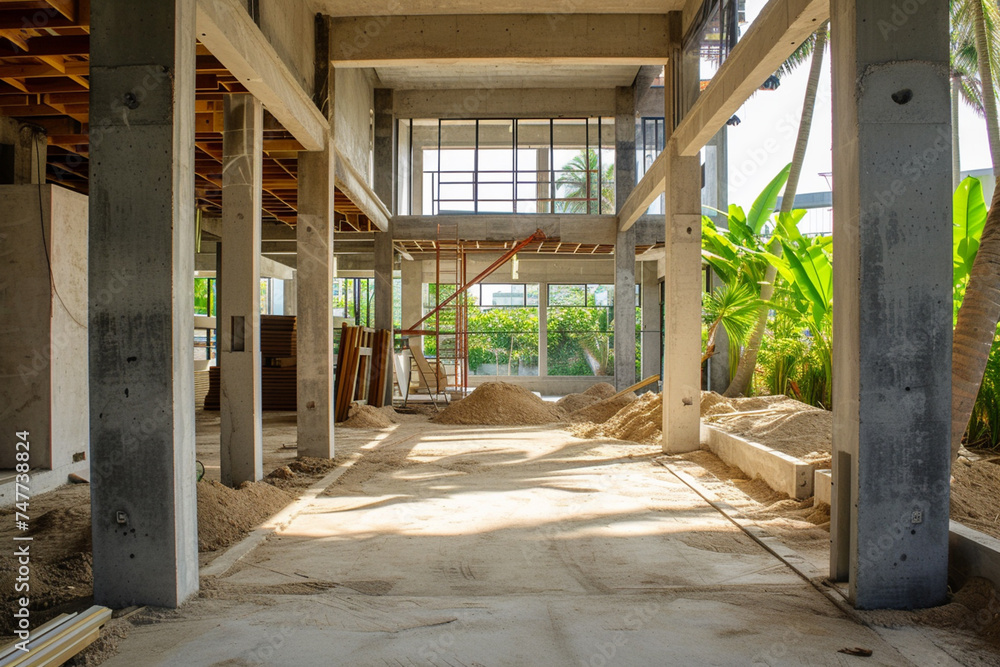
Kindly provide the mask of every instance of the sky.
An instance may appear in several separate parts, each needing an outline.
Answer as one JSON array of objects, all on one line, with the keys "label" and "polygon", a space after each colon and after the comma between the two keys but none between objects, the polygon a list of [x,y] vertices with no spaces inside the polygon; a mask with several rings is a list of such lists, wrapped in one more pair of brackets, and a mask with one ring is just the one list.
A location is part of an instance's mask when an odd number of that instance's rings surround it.
[{"label": "sky", "polygon": [[[728,128],[729,164],[729,201],[749,209],[753,201],[773,177],[791,160],[798,129],[810,64],[806,63],[783,79],[777,91],[757,91],[736,114],[742,121],[739,126]],[[828,180],[819,174],[832,172],[832,123],[830,81],[830,52],[828,47],[807,152],[798,189],[799,193],[830,191]],[[985,121],[963,102],[960,106],[960,145],[961,167],[964,171],[991,168]],[[764,0],[747,0],[747,19],[756,15],[765,4]]]}]

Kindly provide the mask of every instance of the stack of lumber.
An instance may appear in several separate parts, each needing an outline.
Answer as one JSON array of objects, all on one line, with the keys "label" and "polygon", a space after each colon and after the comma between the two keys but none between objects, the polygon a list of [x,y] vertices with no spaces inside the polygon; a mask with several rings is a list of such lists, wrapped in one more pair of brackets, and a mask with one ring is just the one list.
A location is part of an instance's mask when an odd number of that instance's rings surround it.
[{"label": "stack of lumber", "polygon": [[341,333],[337,367],[335,409],[335,422],[346,421],[352,403],[366,404],[377,408],[387,405],[387,395],[391,399],[391,388],[393,368],[393,333],[388,330],[375,330],[363,327],[353,327],[343,323]]},{"label": "stack of lumber", "polygon": [[[262,315],[260,325],[262,370],[261,379],[262,409],[266,411],[295,411],[297,407],[297,378],[296,359],[297,347],[296,318],[292,316],[274,316]],[[209,371],[209,386],[204,401],[204,409],[208,411],[216,411],[220,409],[220,396],[221,372],[219,367],[212,367]]]},{"label": "stack of lumber", "polygon": [[204,410],[209,411],[216,411],[220,410],[220,369],[217,365],[209,368],[209,388],[203,402]]},{"label": "stack of lumber", "polygon": [[195,401],[195,406],[203,405],[206,397],[210,389],[210,370],[205,370],[203,371],[195,371],[195,381],[194,385]]},{"label": "stack of lumber", "polygon": [[93,606],[83,612],[63,614],[31,631],[29,640],[23,645],[28,651],[21,650],[16,641],[0,649],[0,666],[9,667],[19,666],[23,667],[49,665],[54,667],[65,663],[99,638],[101,629],[112,617],[111,609],[100,606]]},{"label": "stack of lumber", "polygon": [[296,343],[297,339],[296,330],[296,317],[288,316],[261,315],[260,320],[261,346],[261,355],[265,358],[293,358],[297,356]]}]

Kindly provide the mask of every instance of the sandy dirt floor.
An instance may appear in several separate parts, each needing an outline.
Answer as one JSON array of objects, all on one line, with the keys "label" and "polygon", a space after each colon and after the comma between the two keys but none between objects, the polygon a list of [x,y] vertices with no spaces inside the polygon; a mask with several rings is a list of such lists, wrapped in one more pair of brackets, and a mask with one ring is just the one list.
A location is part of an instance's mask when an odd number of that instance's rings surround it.
[{"label": "sandy dirt floor", "polygon": [[[781,664],[847,665],[859,660],[838,651],[859,646],[875,652],[865,665],[1000,664],[987,623],[969,623],[992,605],[992,588],[959,598],[937,615],[875,613],[858,624],[719,513],[661,464],[659,446],[602,439],[581,439],[551,427],[452,426],[431,423],[427,412],[396,417],[398,424],[378,429],[338,428],[335,462],[296,462],[294,414],[265,415],[265,470],[281,471],[268,488],[292,498],[336,465],[361,457],[287,527],[220,577],[202,578],[200,594],[180,610],[126,610],[104,630],[99,643],[71,665],[434,664],[432,665]],[[725,500],[814,563],[821,564],[829,551],[825,511],[781,496],[703,451],[679,459],[696,478],[723,482]],[[89,537],[86,486],[67,486],[32,502],[52,516],[45,526],[52,565],[49,612],[89,605]],[[218,475],[218,415],[203,412],[198,419],[198,455],[210,480]]]},{"label": "sandy dirt floor", "polygon": [[261,546],[224,576],[203,581],[201,594],[181,610],[157,613],[131,630],[107,665],[241,665],[264,664],[405,665],[599,665],[691,664],[848,665],[857,660],[839,651],[861,647],[874,652],[866,665],[959,664],[911,627],[902,628],[910,654],[901,653],[875,631],[858,624],[701,499],[667,469],[653,462],[661,454],[656,446],[576,438],[559,429],[436,425],[413,419],[387,431],[369,431],[369,437],[383,437],[286,529]]}]

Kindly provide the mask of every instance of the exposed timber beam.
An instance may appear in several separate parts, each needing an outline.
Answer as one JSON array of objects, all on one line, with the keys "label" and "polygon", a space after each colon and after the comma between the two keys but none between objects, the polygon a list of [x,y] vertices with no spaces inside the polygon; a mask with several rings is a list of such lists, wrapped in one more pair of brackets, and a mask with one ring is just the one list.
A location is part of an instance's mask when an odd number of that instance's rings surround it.
[{"label": "exposed timber beam", "polygon": [[480,63],[609,64],[649,65],[662,64],[668,59],[669,28],[670,20],[667,14],[642,15],[630,14],[550,14],[349,17],[331,18],[331,56],[334,65],[340,67],[377,67],[428,64]]},{"label": "exposed timber beam", "polygon": [[278,55],[267,38],[253,21],[241,0],[197,0],[197,37],[212,53],[267,109],[302,145],[306,151],[318,151],[324,149],[330,126],[313,101]]},{"label": "exposed timber beam", "polygon": [[337,149],[335,173],[335,181],[337,186],[380,231],[388,231],[391,214],[387,207],[374,192],[369,184],[365,182],[350,164],[348,160]]},{"label": "exposed timber beam", "polygon": [[727,58],[719,70],[671,135],[680,156],[694,156],[724,126],[726,122],[761,85],[829,16],[829,0],[770,0]]},{"label": "exposed timber beam", "polygon": [[[675,145],[679,156],[694,156],[724,126],[726,122],[750,96],[829,16],[829,0],[771,0],[765,7],[670,137],[669,141]],[[629,196],[619,213],[619,228],[626,231],[665,190],[668,168],[665,150],[654,162]]]}]

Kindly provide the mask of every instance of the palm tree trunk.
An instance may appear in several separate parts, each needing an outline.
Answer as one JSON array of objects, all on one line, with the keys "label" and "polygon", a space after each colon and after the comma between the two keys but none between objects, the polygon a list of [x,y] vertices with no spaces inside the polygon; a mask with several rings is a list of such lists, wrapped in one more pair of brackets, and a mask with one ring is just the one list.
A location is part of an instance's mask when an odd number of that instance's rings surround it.
[{"label": "palm tree trunk", "polygon": [[980,388],[1000,317],[1000,282],[994,278],[1000,274],[1000,188],[996,188],[992,203],[982,235],[978,252],[974,261],[964,299],[959,310],[953,341],[952,412],[951,447],[953,461],[957,456]]},{"label": "palm tree trunk", "polygon": [[978,65],[983,95],[984,107],[987,123],[987,130],[994,175],[1000,181],[1000,125],[998,121],[997,100],[993,82],[991,63],[991,46],[986,34],[983,0],[975,0],[973,8],[973,15]]},{"label": "palm tree trunk", "polygon": [[[1000,188],[995,188],[991,206],[981,237],[979,249],[971,271],[964,299],[959,311],[953,339],[952,417],[951,440],[952,459],[957,458],[963,436],[968,426],[1000,319],[1000,212]],[[972,8],[981,83],[994,176],[1000,176],[1000,130],[998,126],[997,104],[991,69],[990,47],[986,35],[982,0],[976,0]]]},{"label": "palm tree trunk", "polygon": [[952,141],[952,191],[957,190],[961,179],[959,127],[959,99],[961,92],[961,81],[959,77],[953,73],[951,77],[952,92],[951,97]]},{"label": "palm tree trunk", "polygon": [[[794,150],[792,164],[783,194],[781,212],[787,213],[794,209],[794,202],[807,148],[822,69],[828,33],[828,21],[824,23],[816,32],[814,49],[809,78],[804,99],[802,115]],[[761,290],[761,299],[763,303],[758,314],[757,324],[742,354],[731,384],[723,394],[728,397],[743,395],[749,388],[756,366],[757,359],[767,324],[777,271],[775,266],[768,264]],[[782,251],[780,244],[776,239],[770,246],[771,253],[778,254]]]}]

